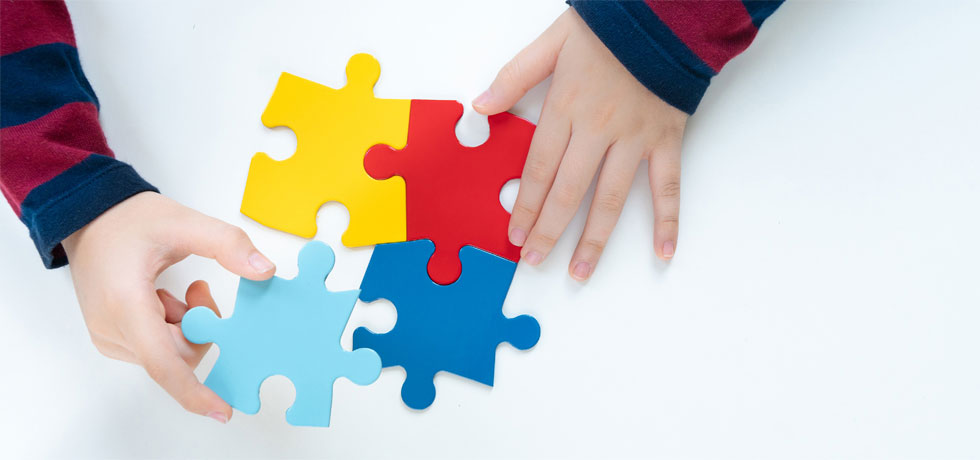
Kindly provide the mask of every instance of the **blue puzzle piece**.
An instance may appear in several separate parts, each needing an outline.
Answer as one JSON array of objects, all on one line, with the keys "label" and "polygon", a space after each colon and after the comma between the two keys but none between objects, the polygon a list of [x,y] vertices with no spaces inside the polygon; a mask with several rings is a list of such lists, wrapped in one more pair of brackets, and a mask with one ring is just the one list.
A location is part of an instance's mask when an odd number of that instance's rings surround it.
[{"label": "blue puzzle piece", "polygon": [[247,414],[255,414],[260,408],[259,392],[261,383],[271,375],[283,375],[291,380],[296,391],[295,401],[286,414],[286,421],[293,425],[312,426],[329,426],[334,381],[342,376],[362,386],[376,381],[381,369],[380,357],[374,351],[366,349],[349,352],[342,349],[340,339],[354,307],[359,291],[329,292],[323,283],[335,264],[333,249],[321,242],[314,241],[305,245],[298,257],[299,275],[291,280],[275,277],[264,282],[241,279],[233,317],[221,320],[207,307],[196,307],[186,313],[182,321],[183,335],[193,343],[215,342],[221,350],[217,362],[204,383],[233,407]]},{"label": "blue puzzle piece", "polygon": [[540,328],[536,319],[526,315],[510,318],[503,316],[502,307],[516,268],[515,263],[471,246],[465,246],[458,253],[463,267],[461,275],[455,283],[445,286],[434,283],[427,274],[427,264],[434,250],[431,240],[418,240],[401,243],[384,244],[376,246],[361,285],[361,300],[370,302],[382,298],[392,301],[397,311],[397,320],[393,330],[383,334],[376,334],[365,328],[356,329],[353,336],[354,349],[371,348],[380,353],[383,367],[402,366],[406,371],[406,378],[401,391],[403,401],[413,409],[425,409],[435,400],[434,375],[440,371],[445,371],[493,386],[496,347],[505,341],[522,350],[534,347],[540,335]]}]

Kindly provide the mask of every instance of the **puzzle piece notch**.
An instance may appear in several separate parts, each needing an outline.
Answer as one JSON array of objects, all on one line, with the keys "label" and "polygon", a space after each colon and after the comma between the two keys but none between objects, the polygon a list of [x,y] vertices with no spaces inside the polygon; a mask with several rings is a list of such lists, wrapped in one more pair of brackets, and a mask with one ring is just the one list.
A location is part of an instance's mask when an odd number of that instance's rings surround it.
[{"label": "puzzle piece notch", "polygon": [[266,226],[311,239],[316,233],[316,213],[325,202],[335,201],[345,205],[350,216],[350,223],[342,238],[344,246],[353,247],[400,241],[406,239],[405,184],[401,178],[379,181],[369,176],[363,166],[363,157],[368,148],[379,143],[403,147],[407,141],[410,101],[374,98],[373,89],[380,75],[380,67],[376,59],[367,54],[357,54],[348,61],[346,86],[338,90],[283,72],[262,116],[262,123],[269,128],[284,126],[293,130],[297,139],[297,149],[291,157],[281,161],[274,160],[264,153],[257,153],[252,159],[243,197],[241,212]]},{"label": "puzzle piece notch", "polygon": [[182,319],[182,330],[186,338],[193,343],[215,342],[220,350],[218,360],[204,383],[233,407],[247,414],[255,414],[260,408],[259,392],[262,382],[271,375],[284,375],[292,381],[296,391],[295,403],[287,410],[286,419],[291,425],[312,426],[329,426],[333,384],[338,377],[345,377],[358,385],[367,385],[376,380],[381,371],[381,361],[377,353],[369,349],[346,351],[340,345],[340,339],[354,307],[359,290],[332,292],[326,289],[324,282],[334,265],[334,252],[325,243],[314,241],[304,246],[298,257],[299,275],[291,280],[275,277],[264,282],[241,279],[234,314],[228,319],[219,319],[212,310],[205,307],[191,308]]},{"label": "puzzle piece notch", "polygon": [[427,239],[382,245],[376,247],[362,282],[360,300],[369,302],[383,298],[393,302],[397,312],[397,320],[391,331],[379,334],[362,327],[355,330],[353,337],[354,349],[373,348],[381,357],[383,367],[402,366],[407,373],[401,392],[402,400],[412,409],[424,409],[434,401],[436,391],[433,380],[436,373],[446,371],[491,386],[494,381],[495,356],[497,346],[505,341],[522,351],[533,347],[540,337],[540,326],[535,319],[527,315],[510,318],[503,316],[502,307],[516,267],[515,263],[470,246],[463,247],[458,254],[464,267],[457,282],[447,286],[434,283],[422,267],[434,250],[433,243]]},{"label": "puzzle piece notch", "polygon": [[508,241],[507,230],[510,214],[499,202],[500,191],[507,182],[521,176],[535,126],[531,123],[507,112],[488,116],[490,132],[488,140],[479,146],[469,147],[461,145],[455,135],[455,127],[463,113],[463,106],[457,101],[435,100],[412,100],[407,144],[402,149],[384,144],[371,147],[364,159],[365,170],[371,177],[381,180],[403,177],[406,185],[407,240],[431,239],[437,248],[428,263],[428,273],[432,280],[444,286],[455,282],[460,275],[461,265],[458,255],[461,248],[470,245],[515,262],[519,260],[521,249]]}]

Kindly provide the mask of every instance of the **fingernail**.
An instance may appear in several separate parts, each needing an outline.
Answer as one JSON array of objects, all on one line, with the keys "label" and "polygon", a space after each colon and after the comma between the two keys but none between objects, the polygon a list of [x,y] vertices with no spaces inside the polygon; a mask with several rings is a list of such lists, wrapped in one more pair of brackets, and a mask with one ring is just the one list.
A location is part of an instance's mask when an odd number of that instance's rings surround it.
[{"label": "fingernail", "polygon": [[517,246],[521,246],[525,243],[527,236],[526,232],[519,228],[515,228],[511,230],[509,237],[511,244]]},{"label": "fingernail", "polygon": [[225,424],[229,421],[228,420],[227,416],[222,412],[214,411],[216,412],[208,412],[207,417],[211,418],[219,422],[220,423]]},{"label": "fingernail", "polygon": [[488,103],[491,98],[491,94],[489,89],[478,96],[473,102],[473,106],[482,106]]},{"label": "fingernail", "polygon": [[175,299],[176,301],[176,297],[171,294],[168,290],[164,289],[161,290],[162,294],[163,295],[171,299]]},{"label": "fingernail", "polygon": [[586,280],[590,274],[591,268],[590,264],[586,262],[578,262],[574,267],[572,274],[574,278],[580,281]]},{"label": "fingernail", "polygon": [[542,254],[536,251],[529,251],[524,257],[526,262],[533,266],[539,264],[543,258]]},{"label": "fingernail", "polygon": [[274,264],[261,254],[256,252],[249,256],[249,263],[256,271],[260,273],[264,273],[269,271],[275,268]]},{"label": "fingernail", "polygon": [[673,241],[666,241],[663,245],[662,250],[662,254],[664,259],[669,259],[673,257],[675,248]]}]

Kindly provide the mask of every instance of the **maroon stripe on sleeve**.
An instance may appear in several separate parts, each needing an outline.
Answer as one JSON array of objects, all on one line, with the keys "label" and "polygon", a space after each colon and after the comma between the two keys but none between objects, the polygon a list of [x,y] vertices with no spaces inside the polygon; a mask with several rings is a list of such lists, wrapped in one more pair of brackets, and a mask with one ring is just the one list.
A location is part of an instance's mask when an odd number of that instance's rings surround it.
[{"label": "maroon stripe on sleeve", "polygon": [[748,47],[758,32],[747,10],[741,1],[721,0],[645,0],[647,4],[666,26],[713,70],[717,72],[730,60]]},{"label": "maroon stripe on sleeve", "polygon": [[4,195],[19,217],[21,213],[20,204],[33,189],[75,165],[93,153],[112,156],[98,121],[98,111],[94,104],[85,102],[67,104],[36,120],[0,130],[0,186]]},{"label": "maroon stripe on sleeve", "polygon": [[0,7],[0,55],[9,54],[39,45],[54,43],[65,43],[72,46],[76,45],[69,14],[63,1],[19,1],[2,0]]}]

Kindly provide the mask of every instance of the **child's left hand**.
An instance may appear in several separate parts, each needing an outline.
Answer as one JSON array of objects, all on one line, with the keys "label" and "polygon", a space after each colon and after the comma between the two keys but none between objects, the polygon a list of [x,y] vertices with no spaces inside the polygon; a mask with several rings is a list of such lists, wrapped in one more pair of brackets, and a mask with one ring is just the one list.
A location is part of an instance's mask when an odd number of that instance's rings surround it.
[{"label": "child's left hand", "polygon": [[586,280],[591,274],[619,217],[636,171],[643,159],[649,160],[650,187],[654,198],[655,250],[662,259],[670,259],[674,254],[678,230],[680,151],[687,115],[666,103],[638,82],[594,34],[571,7],[537,39],[504,66],[488,90],[474,101],[473,106],[478,112],[488,115],[509,110],[530,88],[555,73],[531,145],[509,227],[511,243],[522,247],[522,258],[534,266],[547,256],[576,212],[601,162],[605,159],[585,228],[569,266],[569,274],[577,280]]},{"label": "child's left hand", "polygon": [[207,416],[224,423],[232,416],[232,408],[211,390],[199,382],[193,372],[210,345],[193,344],[184,338],[180,323],[185,312],[196,306],[208,307],[220,316],[207,284],[202,280],[190,284],[183,302],[165,290],[155,289],[156,278],[167,268],[192,254],[215,259],[227,270],[246,279],[263,280],[273,277],[275,266],[256,249],[247,235],[239,228],[193,210],[157,193],[144,192],[133,196],[112,207],[63,241],[78,301],[93,343],[100,352],[108,357],[141,365],[151,377],[188,411]]}]

